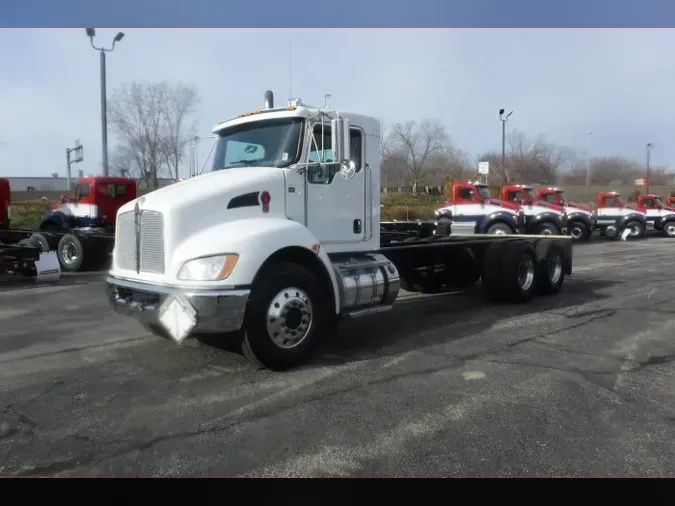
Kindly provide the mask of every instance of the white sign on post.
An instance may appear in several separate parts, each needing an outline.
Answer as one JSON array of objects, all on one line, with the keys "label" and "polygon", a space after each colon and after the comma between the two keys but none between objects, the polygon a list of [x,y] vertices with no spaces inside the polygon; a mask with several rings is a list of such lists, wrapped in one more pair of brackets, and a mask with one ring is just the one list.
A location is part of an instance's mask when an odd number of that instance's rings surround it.
[{"label": "white sign on post", "polygon": [[478,167],[478,173],[482,175],[488,175],[489,173],[489,162],[485,161],[487,162],[479,162]]}]

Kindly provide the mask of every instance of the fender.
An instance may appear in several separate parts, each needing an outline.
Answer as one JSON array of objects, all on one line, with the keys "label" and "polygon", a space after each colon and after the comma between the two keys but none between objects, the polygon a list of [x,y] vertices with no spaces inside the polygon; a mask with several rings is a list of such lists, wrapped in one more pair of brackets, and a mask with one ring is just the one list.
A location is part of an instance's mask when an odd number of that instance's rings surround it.
[{"label": "fender", "polygon": [[626,224],[630,221],[637,221],[643,225],[646,230],[647,222],[646,217],[640,213],[630,213],[620,217],[617,221],[617,226],[620,228],[624,228]]},{"label": "fender", "polygon": [[549,222],[553,224],[560,230],[566,225],[561,217],[562,212],[558,213],[547,211],[536,214],[528,219],[528,228],[532,227],[533,228],[539,225],[544,223]]},{"label": "fender", "polygon": [[331,261],[315,236],[304,226],[294,221],[285,218],[267,217],[258,217],[221,223],[199,231],[185,239],[175,250],[167,270],[167,283],[179,286],[186,283],[177,280],[178,271],[186,261],[196,258],[227,253],[239,254],[239,259],[230,276],[221,282],[212,282],[200,283],[200,289],[204,284],[211,288],[219,288],[251,285],[257,273],[266,260],[279,250],[289,247],[301,247],[316,253],[332,283],[337,313],[340,309],[340,298],[337,281]]},{"label": "fender", "polygon": [[56,211],[50,211],[45,213],[42,217],[40,225],[40,229],[42,229],[44,224],[49,221],[54,223],[61,228],[68,229],[72,228],[71,225],[71,217],[63,212],[58,210]]},{"label": "fender", "polygon": [[675,222],[675,214],[669,214],[662,218],[661,222],[660,223],[660,228],[661,230],[669,223]]},{"label": "fender", "polygon": [[591,219],[587,213],[579,212],[572,212],[567,215],[567,224],[574,222],[580,222],[586,226],[587,228],[591,229],[593,228],[593,224]]},{"label": "fender", "polygon": [[491,226],[499,222],[505,223],[511,227],[514,233],[516,233],[518,224],[517,219],[517,215],[514,215],[514,212],[500,211],[496,211],[486,216],[481,222],[477,223],[475,233],[484,235]]}]

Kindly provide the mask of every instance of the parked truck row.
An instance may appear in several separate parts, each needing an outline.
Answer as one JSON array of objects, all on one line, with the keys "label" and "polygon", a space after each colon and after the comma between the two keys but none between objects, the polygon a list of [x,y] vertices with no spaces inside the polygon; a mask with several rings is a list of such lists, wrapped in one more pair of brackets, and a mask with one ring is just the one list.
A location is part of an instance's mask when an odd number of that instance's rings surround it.
[{"label": "parked truck row", "polygon": [[[535,189],[528,185],[506,185],[502,187],[499,198],[492,198],[488,185],[477,182],[453,183],[451,190],[451,202],[436,210],[436,219],[452,219],[457,234],[465,235],[482,234],[509,234],[522,233],[538,235],[569,235],[576,241],[583,242],[588,240],[594,232],[611,239],[617,237],[641,238],[646,232],[662,234],[668,237],[675,237],[675,208],[671,207],[675,200],[672,196],[664,205],[659,196],[651,194],[638,196],[637,202],[633,205],[624,204],[618,192],[598,192],[596,209],[592,209],[566,200],[562,189],[553,187]],[[512,220],[510,210],[520,214],[520,219]]]}]

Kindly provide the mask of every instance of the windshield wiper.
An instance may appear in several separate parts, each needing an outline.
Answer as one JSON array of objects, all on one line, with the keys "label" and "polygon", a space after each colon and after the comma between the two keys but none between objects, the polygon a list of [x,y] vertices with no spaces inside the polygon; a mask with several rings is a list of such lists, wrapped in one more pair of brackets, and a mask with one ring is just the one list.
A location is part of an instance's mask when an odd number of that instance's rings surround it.
[{"label": "windshield wiper", "polygon": [[242,160],[231,162],[230,161],[229,166],[242,164],[243,165],[250,165],[258,163],[263,161],[265,159],[255,159],[253,160]]}]

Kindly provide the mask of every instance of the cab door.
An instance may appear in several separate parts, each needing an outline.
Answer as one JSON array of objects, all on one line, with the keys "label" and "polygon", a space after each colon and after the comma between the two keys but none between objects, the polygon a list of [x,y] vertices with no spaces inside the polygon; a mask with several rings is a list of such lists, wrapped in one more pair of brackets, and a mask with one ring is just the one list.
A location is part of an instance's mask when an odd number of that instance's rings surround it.
[{"label": "cab door", "polygon": [[312,126],[309,147],[309,163],[306,173],[306,222],[309,229],[326,248],[327,252],[336,251],[348,251],[353,248],[353,244],[364,240],[366,231],[365,172],[365,151],[366,141],[364,131],[357,126],[350,126],[350,159],[355,163],[356,169],[352,174],[341,174],[339,165],[333,157],[330,122],[325,120],[324,124],[316,123]]}]

